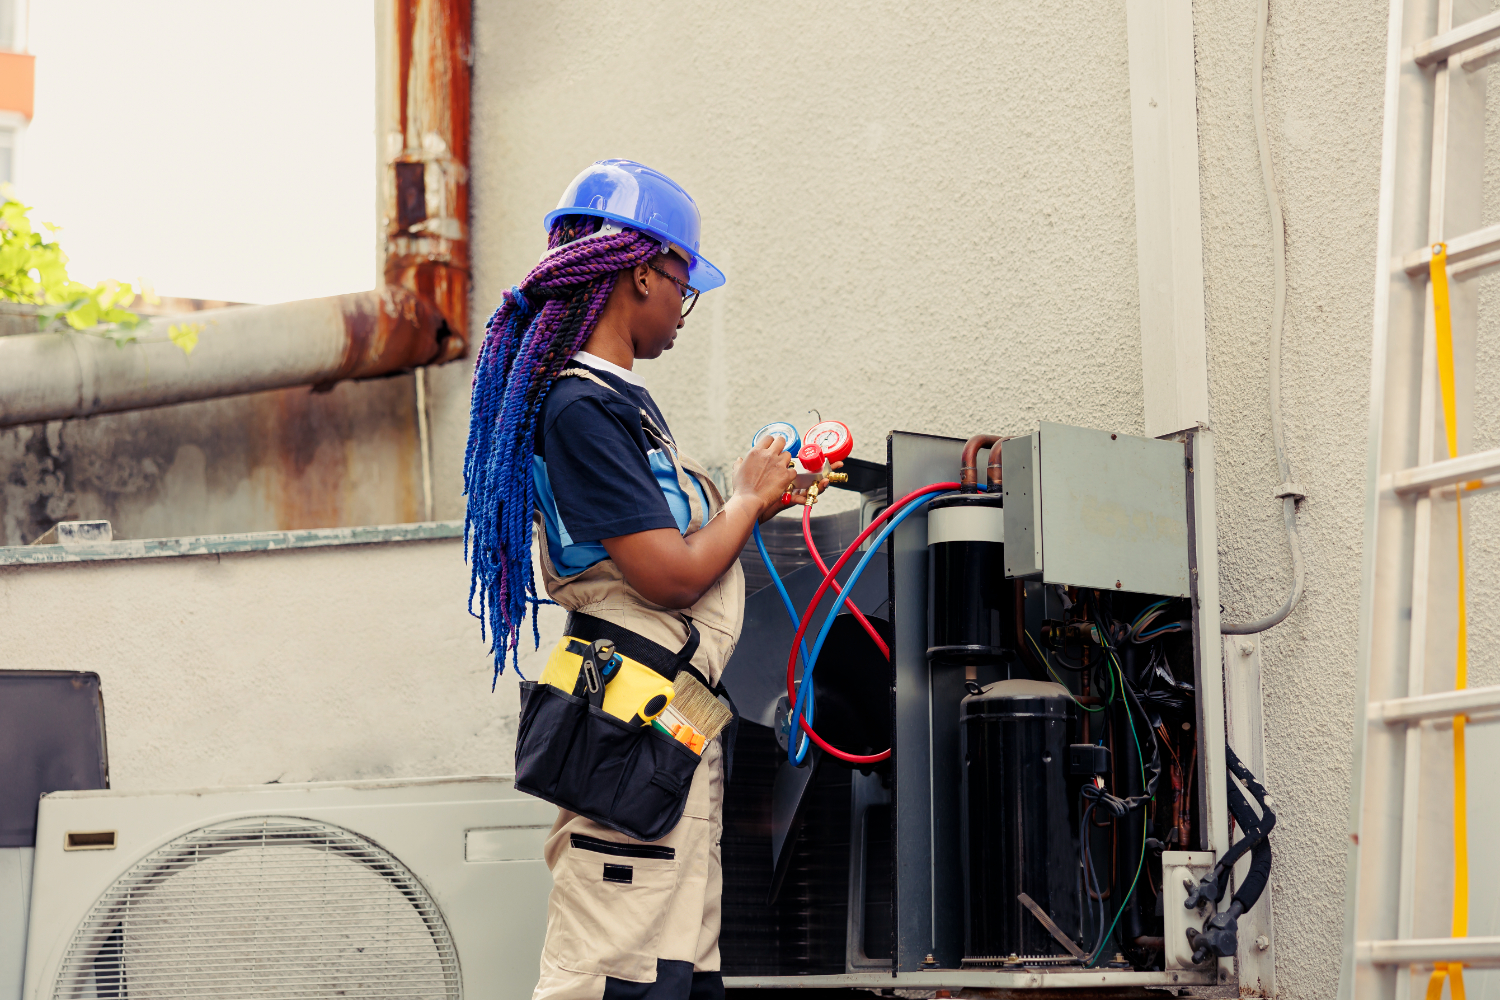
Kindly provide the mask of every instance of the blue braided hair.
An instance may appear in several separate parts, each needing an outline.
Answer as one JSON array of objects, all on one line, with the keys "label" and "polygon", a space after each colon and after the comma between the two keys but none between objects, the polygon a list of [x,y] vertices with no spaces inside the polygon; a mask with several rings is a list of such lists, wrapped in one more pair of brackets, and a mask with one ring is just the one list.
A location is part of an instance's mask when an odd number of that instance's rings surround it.
[{"label": "blue braided hair", "polygon": [[549,251],[519,285],[511,287],[488,322],[474,372],[469,435],[463,464],[466,496],[465,557],[471,564],[470,612],[480,619],[482,636],[488,635],[494,660],[493,687],[503,669],[507,650],[518,673],[519,635],[530,606],[535,647],[541,644],[535,606],[549,602],[537,595],[531,554],[533,514],[537,503],[532,472],[536,425],[543,400],[558,376],[592,334],[619,272],[649,261],[664,251],[660,241],[630,229],[595,237],[602,220],[591,216],[560,216],[549,229]]}]

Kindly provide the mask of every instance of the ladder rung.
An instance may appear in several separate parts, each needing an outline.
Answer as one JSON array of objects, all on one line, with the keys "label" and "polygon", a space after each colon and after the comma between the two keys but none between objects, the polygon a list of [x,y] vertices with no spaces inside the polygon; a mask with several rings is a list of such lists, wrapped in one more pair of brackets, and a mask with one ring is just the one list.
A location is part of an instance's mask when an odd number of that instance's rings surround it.
[{"label": "ladder rung", "polygon": [[1500,36],[1500,10],[1462,25],[1418,44],[1413,51],[1414,60],[1418,65],[1427,66],[1443,61],[1455,53],[1484,43]]},{"label": "ladder rung", "polygon": [[1450,718],[1458,714],[1480,713],[1500,710],[1500,686],[1488,686],[1373,702],[1367,706],[1368,718],[1372,721],[1394,724],[1419,722],[1430,719]]},{"label": "ladder rung", "polygon": [[1472,453],[1422,466],[1400,470],[1384,478],[1383,487],[1400,495],[1421,494],[1444,486],[1481,480],[1500,473],[1500,448],[1487,451]]},{"label": "ladder rung", "polygon": [[1358,960],[1378,965],[1430,965],[1436,962],[1461,962],[1467,965],[1482,966],[1500,966],[1500,937],[1467,937],[1459,938],[1413,939],[1357,942],[1355,955]]},{"label": "ladder rung", "polygon": [[[1456,270],[1467,261],[1478,263],[1477,259],[1500,250],[1500,225],[1494,225],[1447,240],[1447,257],[1450,270]],[[1401,268],[1413,276],[1425,275],[1431,261],[1431,247],[1427,246],[1406,254],[1401,261]]]}]

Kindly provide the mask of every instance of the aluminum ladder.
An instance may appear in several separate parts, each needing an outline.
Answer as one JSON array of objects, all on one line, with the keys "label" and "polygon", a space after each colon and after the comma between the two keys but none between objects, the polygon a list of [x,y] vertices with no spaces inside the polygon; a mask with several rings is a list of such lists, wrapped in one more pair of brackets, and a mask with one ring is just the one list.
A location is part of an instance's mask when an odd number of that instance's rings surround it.
[{"label": "aluminum ladder", "polygon": [[[1458,579],[1457,484],[1465,494],[1500,483],[1500,450],[1467,454],[1474,385],[1478,290],[1470,279],[1500,264],[1500,226],[1482,227],[1486,64],[1500,52],[1500,13],[1475,0],[1392,0],[1389,19],[1373,341],[1369,445],[1343,950],[1339,994],[1341,1000],[1426,997],[1435,963],[1463,962],[1468,969],[1500,966],[1500,936],[1452,936],[1455,892],[1454,717],[1464,716],[1468,764],[1470,865],[1478,852],[1494,856],[1493,832],[1475,822],[1475,792],[1494,782],[1500,686],[1455,689]],[[1445,244],[1451,316],[1458,455],[1449,456],[1430,270],[1434,244]],[[1471,868],[1468,884],[1489,892]],[[1440,986],[1445,997],[1453,995],[1451,978]]]}]

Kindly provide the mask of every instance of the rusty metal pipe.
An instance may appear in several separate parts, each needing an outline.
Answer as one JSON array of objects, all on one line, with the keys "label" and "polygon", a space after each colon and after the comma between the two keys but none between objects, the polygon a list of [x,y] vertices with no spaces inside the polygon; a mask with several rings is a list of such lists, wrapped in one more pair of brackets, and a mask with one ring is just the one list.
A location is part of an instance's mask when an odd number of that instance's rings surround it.
[{"label": "rusty metal pipe", "polygon": [[[431,305],[404,288],[388,287],[375,291],[271,305],[208,310],[181,317],[156,317],[135,330],[138,342],[119,346],[101,337],[73,332],[25,334],[0,337],[0,427],[140,409],[302,385],[327,388],[339,380],[377,377],[402,372],[444,358],[454,337],[447,320]],[[184,323],[197,325],[198,342],[188,355],[169,339],[168,327]]]},{"label": "rusty metal pipe", "polygon": [[384,136],[382,186],[383,277],[387,285],[402,287],[430,303],[445,318],[452,333],[434,363],[457,359],[466,353],[470,286],[469,225],[470,84],[473,53],[471,0],[383,0],[377,6],[381,39],[382,81],[379,112]]},{"label": "rusty metal pipe", "polygon": [[[73,333],[22,334],[0,337],[0,427],[146,408],[302,385],[326,388],[341,380],[377,377],[458,358],[466,354],[470,282],[468,169],[473,0],[377,0],[378,32],[382,52],[381,99],[384,285],[377,291],[265,306],[203,311],[186,317],[158,317],[138,330],[138,342],[121,348],[98,337]],[[168,338],[167,329],[180,321],[202,325],[196,349],[188,357]]]}]

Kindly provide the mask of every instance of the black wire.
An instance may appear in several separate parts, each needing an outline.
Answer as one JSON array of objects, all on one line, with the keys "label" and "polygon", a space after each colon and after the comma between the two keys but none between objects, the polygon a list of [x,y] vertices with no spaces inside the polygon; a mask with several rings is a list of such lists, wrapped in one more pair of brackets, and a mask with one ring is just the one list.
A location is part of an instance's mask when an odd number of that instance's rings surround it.
[{"label": "black wire", "polygon": [[1053,661],[1058,665],[1070,671],[1077,673],[1094,670],[1097,665],[1084,663],[1081,659],[1078,663],[1071,663],[1064,659],[1061,647],[1050,647]]},{"label": "black wire", "polygon": [[[1093,898],[1099,899],[1099,920],[1095,932],[1101,936],[1105,932],[1106,906],[1092,856],[1091,844],[1092,836],[1089,820],[1095,804],[1091,802],[1082,809],[1080,821],[1080,833],[1081,849],[1084,871],[1084,886],[1087,917],[1091,922],[1094,916]],[[1086,940],[1094,937],[1085,926]]]},{"label": "black wire", "polygon": [[[1085,783],[1081,793],[1084,797],[1098,803],[1117,818],[1123,818],[1131,810],[1143,806],[1153,798],[1161,771],[1161,759],[1157,742],[1154,737],[1149,741],[1152,748],[1151,762],[1147,768],[1149,776],[1142,795],[1122,799],[1090,783]],[[1118,672],[1118,678],[1129,703],[1133,704],[1142,721],[1146,723],[1148,733],[1152,729],[1149,716],[1121,668]],[[1107,639],[1110,635],[1108,626],[1102,621],[1097,621],[1101,635]],[[1114,654],[1113,644],[1105,647],[1110,654]],[[1128,706],[1126,724],[1130,724]]]},{"label": "black wire", "polygon": [[1093,936],[1090,926],[1094,917],[1089,877],[1090,861],[1089,843],[1087,833],[1087,824],[1091,807],[1086,804],[1080,812],[1079,843],[1084,910],[1084,925],[1083,929],[1085,940],[1092,940]]}]

